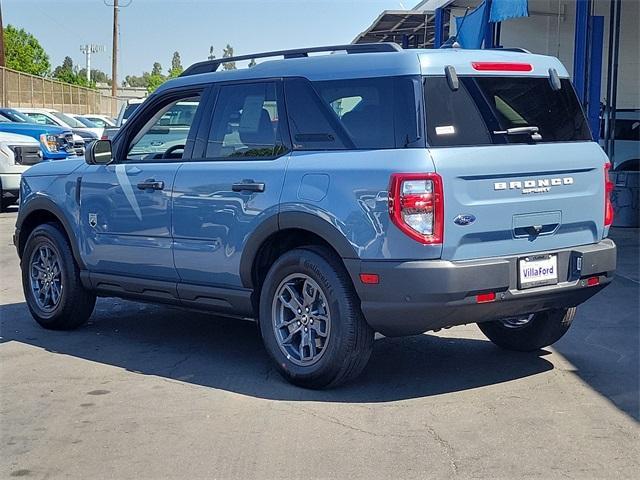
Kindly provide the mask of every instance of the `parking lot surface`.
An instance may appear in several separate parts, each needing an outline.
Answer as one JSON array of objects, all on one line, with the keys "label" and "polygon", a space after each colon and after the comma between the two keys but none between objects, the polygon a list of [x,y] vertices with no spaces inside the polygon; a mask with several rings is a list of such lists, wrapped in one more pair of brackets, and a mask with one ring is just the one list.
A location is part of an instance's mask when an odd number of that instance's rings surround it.
[{"label": "parking lot surface", "polygon": [[631,478],[637,475],[640,455],[639,410],[638,230],[614,229],[612,235],[619,245],[620,268],[613,284],[581,307],[569,333],[552,348],[529,354],[503,352],[485,339],[474,325],[414,337],[377,339],[371,362],[357,382],[340,389],[319,392],[300,389],[287,384],[271,367],[254,324],[115,299],[101,299],[88,326],[70,333],[43,330],[31,318],[24,302],[17,256],[11,242],[16,211],[0,214],[0,478],[144,479],[185,478],[277,479],[282,478]]}]

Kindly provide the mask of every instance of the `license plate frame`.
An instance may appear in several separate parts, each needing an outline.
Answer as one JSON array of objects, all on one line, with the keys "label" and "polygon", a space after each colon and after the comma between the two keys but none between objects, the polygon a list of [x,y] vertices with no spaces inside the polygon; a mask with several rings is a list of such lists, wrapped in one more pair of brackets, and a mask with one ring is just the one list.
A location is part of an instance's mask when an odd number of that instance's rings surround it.
[{"label": "license plate frame", "polygon": [[[541,286],[554,285],[558,283],[558,263],[556,254],[545,254],[541,255],[535,255],[518,258],[518,289],[522,290]],[[542,269],[552,270],[549,272],[543,272],[537,275],[531,280],[525,280],[524,276],[531,275],[532,271],[526,273],[525,268]]]}]

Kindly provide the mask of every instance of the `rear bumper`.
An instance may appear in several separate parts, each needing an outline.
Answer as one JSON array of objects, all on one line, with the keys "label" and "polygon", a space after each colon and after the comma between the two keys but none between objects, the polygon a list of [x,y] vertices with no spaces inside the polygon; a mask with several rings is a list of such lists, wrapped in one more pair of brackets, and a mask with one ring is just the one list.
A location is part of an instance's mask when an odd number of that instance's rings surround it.
[{"label": "rear bumper", "polygon": [[[585,301],[611,282],[616,268],[616,246],[612,240],[606,239],[600,243],[561,250],[535,253],[557,253],[559,278],[557,284],[518,290],[517,263],[522,256],[496,257],[478,260],[453,262],[441,260],[394,262],[384,261],[346,260],[346,264],[360,298],[363,313],[368,323],[376,330],[388,336],[412,335],[443,327],[494,320],[500,318],[550,309],[574,307]],[[360,282],[358,273],[374,273],[379,275],[379,284],[367,285]],[[489,303],[477,304],[475,295],[495,291],[497,300]],[[599,285],[587,286],[586,277],[599,276]]]}]

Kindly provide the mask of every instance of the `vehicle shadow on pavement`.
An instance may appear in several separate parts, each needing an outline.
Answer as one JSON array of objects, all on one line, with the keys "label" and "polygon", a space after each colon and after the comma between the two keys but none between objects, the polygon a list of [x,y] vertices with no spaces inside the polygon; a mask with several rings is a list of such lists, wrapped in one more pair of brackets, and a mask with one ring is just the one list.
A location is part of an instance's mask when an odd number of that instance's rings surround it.
[{"label": "vehicle shadow on pavement", "polygon": [[530,376],[550,370],[554,366],[543,358],[545,351],[528,354],[506,352],[495,347],[489,341],[421,335],[401,338],[383,338],[376,341],[372,357],[364,373],[353,384],[327,391],[306,390],[289,385],[272,367],[254,323],[216,317],[160,306],[142,304],[113,299],[100,300],[89,325],[75,331],[61,332],[44,330],[32,320],[24,303],[0,306],[0,343],[19,342],[42,348],[49,351],[118,367],[144,375],[153,375],[256,397],[275,400],[349,402],[383,402],[430,396],[476,388]]}]

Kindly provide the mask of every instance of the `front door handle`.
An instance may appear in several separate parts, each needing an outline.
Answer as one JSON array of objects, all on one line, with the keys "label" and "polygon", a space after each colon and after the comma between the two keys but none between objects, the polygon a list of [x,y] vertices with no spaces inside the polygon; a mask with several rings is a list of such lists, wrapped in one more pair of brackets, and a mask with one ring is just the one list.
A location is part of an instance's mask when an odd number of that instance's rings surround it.
[{"label": "front door handle", "polygon": [[153,179],[149,179],[144,181],[137,184],[137,188],[141,190],[163,190],[164,188],[164,182],[162,181],[156,181]]},{"label": "front door handle", "polygon": [[235,192],[249,191],[250,192],[265,192],[265,183],[261,182],[256,182],[252,180],[244,180],[237,183],[232,184],[232,190]]}]

